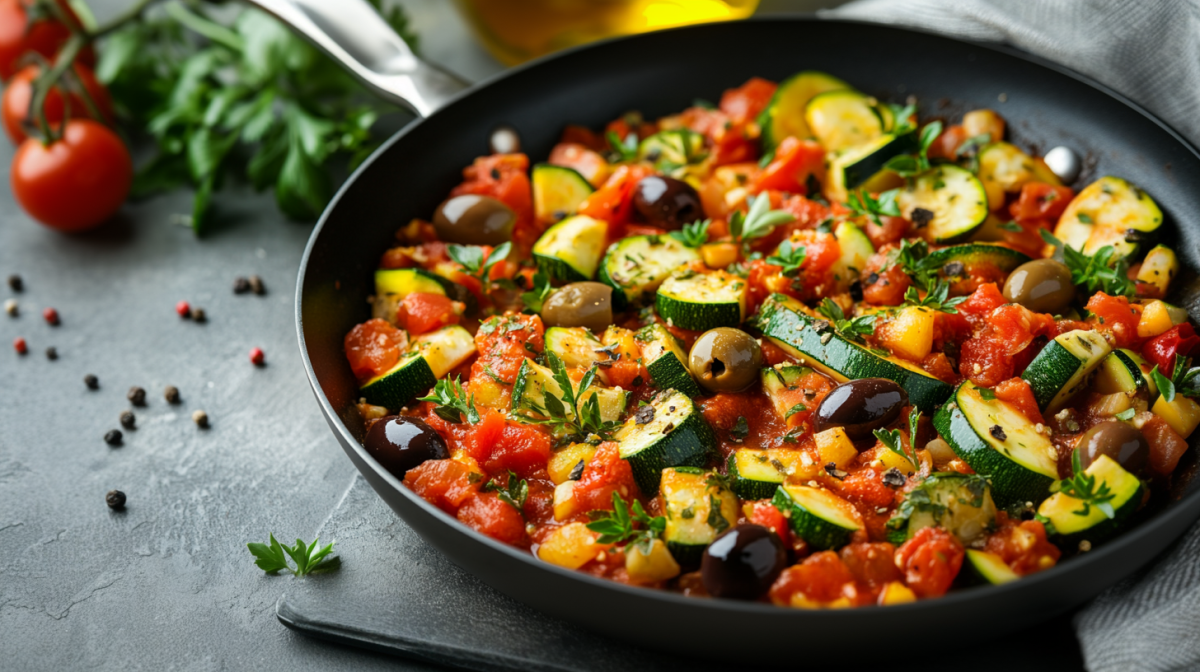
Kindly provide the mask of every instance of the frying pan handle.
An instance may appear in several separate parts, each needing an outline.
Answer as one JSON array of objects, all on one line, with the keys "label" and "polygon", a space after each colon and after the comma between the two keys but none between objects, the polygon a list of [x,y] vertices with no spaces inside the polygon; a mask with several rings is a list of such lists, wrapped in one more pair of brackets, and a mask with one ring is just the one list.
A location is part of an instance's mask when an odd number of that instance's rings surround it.
[{"label": "frying pan handle", "polygon": [[274,16],[311,42],[360,80],[377,95],[411,110],[424,118],[441,106],[452,96],[468,86],[467,82],[418,58],[411,49],[365,0],[245,0],[249,4],[255,6]]}]

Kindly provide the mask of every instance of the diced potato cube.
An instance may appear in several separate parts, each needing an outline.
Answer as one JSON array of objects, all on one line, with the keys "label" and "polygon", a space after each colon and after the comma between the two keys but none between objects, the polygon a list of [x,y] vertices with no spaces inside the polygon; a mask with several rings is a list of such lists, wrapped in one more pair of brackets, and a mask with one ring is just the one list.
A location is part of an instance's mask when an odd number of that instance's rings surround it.
[{"label": "diced potato cube", "polygon": [[902,474],[907,474],[914,471],[915,467],[910,460],[896,453],[883,446],[878,452],[877,458],[882,462],[885,467],[889,469],[894,468],[898,469]]},{"label": "diced potato cube", "polygon": [[722,269],[737,261],[739,252],[736,244],[732,243],[707,243],[700,248],[701,257],[708,268]]},{"label": "diced potato cube", "polygon": [[910,306],[900,310],[892,320],[883,324],[879,331],[880,341],[895,354],[914,362],[921,362],[932,350],[935,315],[933,311],[915,306]]},{"label": "diced potato cube", "polygon": [[879,604],[884,606],[914,602],[917,598],[914,592],[904,584],[896,581],[892,581],[885,585],[879,596]]},{"label": "diced potato cube", "polygon": [[555,520],[560,521],[565,520],[570,517],[576,512],[578,505],[573,492],[576,482],[568,480],[556,486],[554,493],[553,504],[553,511]]},{"label": "diced potato cube", "polygon": [[596,542],[597,535],[588,529],[584,523],[575,522],[557,529],[537,548],[537,557],[545,562],[570,569],[578,569],[612,546],[609,544],[600,544]]},{"label": "diced potato cube", "polygon": [[1138,337],[1143,338],[1152,338],[1161,334],[1172,328],[1174,324],[1166,305],[1161,301],[1150,301],[1143,309],[1137,329]]},{"label": "diced potato cube", "polygon": [[547,465],[547,471],[552,481],[557,485],[567,482],[570,474],[581,460],[586,465],[597,451],[596,447],[585,443],[576,443],[554,453],[550,458]]},{"label": "diced potato cube", "polygon": [[1003,140],[1006,128],[1006,123],[1002,117],[991,109],[980,109],[968,112],[964,114],[962,122],[963,129],[967,138],[987,134],[990,142],[998,142]]},{"label": "diced potato cube", "polygon": [[630,578],[637,581],[652,582],[663,581],[674,577],[680,574],[681,568],[669,551],[665,543],[660,539],[655,539],[651,541],[650,553],[644,554],[637,544],[627,545],[625,554],[626,560],[625,566]]},{"label": "diced potato cube", "polygon": [[1166,296],[1171,281],[1178,271],[1178,262],[1174,251],[1167,247],[1160,245],[1152,249],[1147,254],[1137,276],[1137,281],[1153,285],[1159,290],[1159,296]]},{"label": "diced potato cube", "polygon": [[815,434],[813,438],[820,457],[820,464],[824,465],[831,462],[836,464],[837,468],[844,469],[857,456],[858,452],[842,427],[836,427]]},{"label": "diced potato cube", "polygon": [[1163,419],[1180,437],[1187,439],[1200,424],[1200,405],[1193,400],[1177,393],[1171,402],[1167,402],[1161,395],[1150,410]]}]

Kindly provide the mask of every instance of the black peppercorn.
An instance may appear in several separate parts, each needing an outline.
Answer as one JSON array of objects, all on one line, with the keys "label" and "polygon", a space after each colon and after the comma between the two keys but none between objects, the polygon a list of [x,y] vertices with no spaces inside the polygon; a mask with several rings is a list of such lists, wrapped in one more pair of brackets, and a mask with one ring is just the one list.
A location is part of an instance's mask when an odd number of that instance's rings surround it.
[{"label": "black peppercorn", "polygon": [[51,346],[51,347],[46,348],[45,353],[46,357],[50,360],[55,360],[59,357],[57,351],[55,347]]},{"label": "black peppercorn", "polygon": [[204,429],[208,428],[209,424],[207,413],[202,410],[195,410],[192,415],[192,419],[199,428]]},{"label": "black peppercorn", "polygon": [[177,387],[170,385],[164,389],[164,397],[167,402],[171,404],[176,404],[180,403],[180,393]]},{"label": "black peppercorn", "polygon": [[12,274],[7,278],[8,285],[12,291],[17,292],[23,291],[23,282],[22,277],[16,274]]},{"label": "black peppercorn", "polygon": [[93,374],[86,374],[83,380],[88,389],[95,390],[99,388],[99,382],[97,377]]},{"label": "black peppercorn", "polygon": [[127,399],[135,406],[145,406],[146,393],[144,389],[134,385],[127,394]]},{"label": "black peppercorn", "polygon": [[248,279],[244,277],[236,277],[233,286],[233,292],[236,294],[243,294],[252,290]]},{"label": "black peppercorn", "polygon": [[932,221],[935,216],[935,213],[925,208],[914,208],[910,215],[911,220],[919,228],[926,226]]},{"label": "black peppercorn", "polygon": [[250,288],[255,295],[263,295],[266,293],[265,286],[259,275],[252,275],[248,280]]},{"label": "black peppercorn", "polygon": [[204,308],[197,307],[192,309],[191,314],[193,321],[198,323],[202,323],[206,322],[206,314]]},{"label": "black peppercorn", "polygon": [[111,509],[118,510],[123,509],[126,502],[126,496],[122,491],[116,490],[112,490],[107,493],[105,499],[106,503]]},{"label": "black peppercorn", "polygon": [[121,445],[123,436],[120,430],[113,429],[107,432],[104,436],[105,442],[111,446],[117,446]]},{"label": "black peppercorn", "polygon": [[136,424],[136,419],[134,415],[131,411],[125,410],[127,411],[122,411],[119,417],[120,424],[126,429],[134,429]]},{"label": "black peppercorn", "polygon": [[884,472],[881,477],[881,480],[884,485],[890,488],[895,489],[904,486],[907,480],[903,474],[897,468],[893,467]]}]

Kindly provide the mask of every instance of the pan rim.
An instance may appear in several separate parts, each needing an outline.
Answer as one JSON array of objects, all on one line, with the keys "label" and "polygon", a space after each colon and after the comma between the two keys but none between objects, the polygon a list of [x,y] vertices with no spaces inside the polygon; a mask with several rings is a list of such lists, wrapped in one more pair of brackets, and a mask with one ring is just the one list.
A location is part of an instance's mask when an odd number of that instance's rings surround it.
[{"label": "pan rim", "polygon": [[[513,559],[591,588],[616,591],[625,599],[645,599],[722,614],[736,614],[795,619],[798,623],[814,619],[860,619],[864,611],[878,613],[871,609],[821,610],[798,610],[763,603],[689,597],[667,591],[629,586],[540,561],[532,552],[524,551],[485,536],[415,494],[375,461],[342,421],[339,414],[322,391],[306,347],[303,308],[306,270],[317,241],[332,213],[361,174],[396,143],[417,130],[426,121],[478,93],[547,63],[648,39],[660,33],[712,30],[717,24],[700,24],[622,37],[574,47],[501,71],[463,90],[427,118],[417,118],[386,140],[353,172],[339,188],[314,227],[300,260],[295,297],[295,314],[298,345],[307,378],[323,414],[344,448],[351,448],[376,475],[418,508],[452,530]],[[1066,575],[1106,561],[1126,548],[1137,544],[1174,522],[1183,510],[1200,502],[1200,488],[1184,497],[1168,503],[1163,510],[1095,550],[1047,570],[1004,585],[990,585],[957,590],[935,599],[888,606],[886,613],[900,615],[931,615],[941,610],[952,610],[962,603],[1002,599],[1022,593],[1033,594]],[[855,19],[834,18],[810,13],[754,17],[736,23],[819,23],[867,26],[934,37],[997,53],[1041,67],[1096,90],[1128,108],[1155,125],[1200,161],[1200,151],[1175,129],[1133,100],[1088,76],[1057,63],[1005,44],[967,40],[907,26],[897,26]]]}]

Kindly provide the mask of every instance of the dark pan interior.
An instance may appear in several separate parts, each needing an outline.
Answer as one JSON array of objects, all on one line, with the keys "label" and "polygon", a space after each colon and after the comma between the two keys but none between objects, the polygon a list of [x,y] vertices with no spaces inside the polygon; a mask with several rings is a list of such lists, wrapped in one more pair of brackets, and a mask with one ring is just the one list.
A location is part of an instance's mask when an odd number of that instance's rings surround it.
[{"label": "dark pan interior", "polygon": [[[550,566],[469,530],[410,493],[369,458],[357,442],[362,426],[353,409],[358,389],[341,350],[345,332],[368,317],[373,270],[396,229],[414,217],[428,217],[475,157],[486,152],[488,132],[501,122],[515,126],[532,161],[544,159],[567,122],[598,128],[625,111],[638,109],[651,118],[681,110],[700,97],[716,102],[723,91],[757,75],[778,81],[801,69],[819,69],[837,75],[864,91],[895,102],[917,95],[924,116],[948,116],[976,107],[993,107],[1008,120],[1012,141],[1028,150],[1067,144],[1088,157],[1081,185],[1102,174],[1116,174],[1146,188],[1168,215],[1164,236],[1191,269],[1200,268],[1198,201],[1190,189],[1200,182],[1200,162],[1195,151],[1164,125],[1118,97],[1061,69],[1013,52],[880,25],[798,18],[701,26],[636,37],[580,49],[503,74],[469,92],[429,118],[395,135],[344,187],[315,230],[301,269],[297,309],[302,353],[320,405],[344,449],[383,499],[421,534],[454,561],[503,592],[553,614],[642,645],[746,663],[795,660],[798,643],[819,641],[829,646],[805,648],[805,659],[836,658],[866,633],[886,631],[891,639],[927,633],[936,622],[939,641],[968,643],[1014,631],[1075,606],[1150,560],[1194,521],[1200,511],[1200,498],[1187,478],[1167,504],[1118,540],[1058,567],[1004,587],[973,589],[914,605],[829,612],[811,612],[715,600],[688,599],[658,591],[629,588]],[[1173,299],[1197,315],[1199,293],[1193,272],[1184,272]],[[735,649],[716,643],[755,642]],[[1187,472],[1195,471],[1194,448]]]}]

